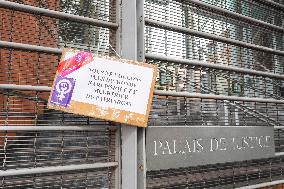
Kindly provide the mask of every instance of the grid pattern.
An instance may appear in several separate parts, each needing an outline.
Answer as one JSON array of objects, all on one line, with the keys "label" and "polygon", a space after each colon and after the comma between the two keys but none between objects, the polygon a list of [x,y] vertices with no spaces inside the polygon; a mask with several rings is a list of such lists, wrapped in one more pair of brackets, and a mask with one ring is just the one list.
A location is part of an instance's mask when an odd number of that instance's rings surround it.
[{"label": "grid pattern", "polygon": [[112,0],[104,1],[91,1],[85,0],[87,1],[73,0],[62,0],[58,1],[48,0],[50,1],[42,0],[37,1],[33,0],[15,0],[12,2],[22,3],[20,4],[30,5],[34,6],[48,9],[68,13],[70,14],[83,16],[91,18],[95,18],[101,20],[112,22],[116,22],[116,1]]},{"label": "grid pattern", "polygon": [[[31,129],[33,125],[42,128],[47,127],[65,127],[65,130],[27,130],[22,131],[0,130],[0,171],[6,171],[21,170],[27,168],[45,168],[61,166],[77,166],[87,164],[106,163],[119,161],[117,155],[120,143],[119,138],[119,131],[109,122],[89,118],[47,109],[46,105],[50,92],[44,92],[17,90],[0,90],[0,126],[24,126]],[[113,55],[116,47],[116,30],[68,20],[0,8],[0,40],[31,45],[56,48],[73,48],[84,50],[103,55]],[[54,75],[61,57],[56,54],[8,48],[0,48],[0,84],[8,84],[42,86],[52,86]],[[53,173],[31,174],[20,176],[1,176],[0,188],[77,188],[115,188],[117,176],[115,167],[82,170],[64,171]],[[55,0],[15,0],[13,2],[67,13],[101,21],[116,23],[116,0],[99,1],[79,0],[75,1],[63,0],[59,1]],[[78,130],[67,129],[70,127],[82,127]]]},{"label": "grid pattern", "polygon": [[[202,0],[202,1],[225,9],[228,10],[238,13],[242,13],[243,15],[258,19],[266,22],[274,24],[280,26],[282,26],[282,22],[275,22],[274,18],[276,17],[279,18],[283,18],[283,13],[280,8],[277,7],[265,2],[265,1],[244,0],[240,1],[232,1],[224,0],[226,1],[218,0]],[[283,5],[283,1],[281,0],[277,0],[273,2],[279,3]]]},{"label": "grid pattern", "polygon": [[280,104],[237,101],[222,100],[208,99],[194,98],[178,97],[173,97],[155,96],[151,113],[149,124],[160,126],[158,125],[169,126],[177,125],[200,126],[266,126],[270,125],[281,126],[284,124],[284,116],[283,111],[284,105]]},{"label": "grid pattern", "polygon": [[187,188],[194,188],[198,189],[205,188],[234,188],[239,187],[245,185],[252,185],[261,182],[268,182],[275,179],[283,178],[283,158],[273,158],[271,159],[256,160],[250,161],[229,163],[223,164],[219,164],[185,168],[179,169],[175,169],[158,171],[154,171],[148,172],[147,177],[147,188],[155,189],[162,188],[170,189]]},{"label": "grid pattern", "polygon": [[[157,65],[159,71],[156,86],[156,90],[197,93],[219,95],[284,100],[284,80],[267,76],[253,75],[245,73],[209,68],[205,66],[194,66],[190,64],[180,63],[154,58],[147,58],[147,53],[158,55],[162,57],[170,56],[180,59],[194,60],[214,64],[243,68],[282,75],[284,74],[284,57],[279,55],[223,42],[193,35],[180,31],[174,30],[156,25],[149,25],[147,21],[144,30],[146,62]],[[210,99],[167,96],[161,96],[155,95],[149,125],[154,126],[165,126],[182,125],[189,126],[282,126],[284,122],[284,105],[282,104]],[[284,47],[283,32],[243,20],[230,17],[197,5],[190,1],[169,0],[165,1],[155,0],[146,0],[144,5],[145,15],[147,19],[206,33],[282,51]],[[152,189],[165,188],[169,189],[194,188],[235,188],[279,179],[283,179],[283,156],[277,156],[272,158],[191,167],[154,171],[147,171],[147,188]],[[241,0],[209,1],[202,1],[209,4],[278,26],[283,26],[283,10],[260,1]],[[283,129],[275,129],[275,152],[283,152]]]},{"label": "grid pattern", "polygon": [[105,188],[114,188],[114,185],[112,181],[114,176],[113,174],[114,170],[110,168],[104,169],[97,169],[89,171],[82,171],[64,172],[53,174],[40,174],[28,176],[20,176],[22,177],[15,176],[11,177],[7,177],[1,180],[1,184],[0,189],[15,189],[38,188],[52,188],[56,189],[65,188],[75,189],[92,188],[98,189]]},{"label": "grid pattern", "polygon": [[[0,144],[1,170],[8,171],[17,169],[80,164],[116,161],[116,148],[119,144],[116,130],[108,129],[113,123],[106,122],[46,109],[47,92],[7,90],[1,90],[0,99],[0,125],[5,126],[55,126],[81,126],[89,127],[82,131],[67,130],[63,131],[0,131]],[[150,126],[167,125],[208,126],[212,125],[227,126],[284,126],[284,104],[209,99],[163,96],[155,95],[149,122]],[[75,48],[101,54],[114,55],[116,47],[116,30],[62,19],[10,10],[1,8],[0,13],[0,40],[47,47],[60,48],[64,47]],[[284,71],[284,56],[230,44],[155,26],[145,25],[145,52],[166,56],[173,56],[184,59],[204,61],[208,63],[239,67],[283,75]],[[159,71],[155,89],[161,90],[233,96],[284,99],[284,81],[273,77],[258,76],[214,69],[203,66],[194,66],[147,58],[146,62],[158,65]],[[284,49],[283,32],[226,16],[197,5],[190,1],[170,0],[145,0],[145,18],[210,34],[261,46],[280,51]],[[165,170],[147,172],[147,188],[231,188],[280,179],[283,178],[283,155],[274,158]],[[60,57],[54,54],[3,48],[0,52],[0,83],[7,84],[51,86],[56,68]],[[111,168],[59,172],[55,174],[46,173],[23,176],[2,176],[0,188],[115,188],[116,169]],[[116,0],[97,1],[81,0],[39,0],[16,0],[15,2],[86,17],[93,19],[115,23],[117,19]],[[204,0],[204,2],[278,26],[283,26],[283,11],[262,1],[244,0]],[[275,129],[275,143],[277,152],[283,152],[283,129]],[[96,131],[88,130],[95,127],[101,128]]]},{"label": "grid pattern", "polygon": [[[169,56],[174,56],[182,58],[197,60],[204,60],[210,63],[219,64],[230,65],[247,68],[251,69],[277,73],[283,73],[283,57],[269,53],[229,44],[213,40],[195,36],[151,26],[145,26],[145,47],[146,53],[152,53]],[[145,1],[145,16],[146,18],[192,29],[215,35],[245,42],[250,44],[254,44],[278,50],[283,50],[283,34],[280,32],[246,23],[238,20],[202,9],[190,4],[173,1],[154,1]],[[279,22],[283,22],[283,17],[274,18]],[[229,3],[234,1],[225,1]]]}]

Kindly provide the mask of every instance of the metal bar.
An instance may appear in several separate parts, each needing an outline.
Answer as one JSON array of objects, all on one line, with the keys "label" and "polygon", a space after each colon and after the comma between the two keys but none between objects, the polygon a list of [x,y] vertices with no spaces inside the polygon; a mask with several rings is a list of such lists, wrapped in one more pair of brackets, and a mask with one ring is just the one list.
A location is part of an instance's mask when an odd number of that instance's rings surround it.
[{"label": "metal bar", "polygon": [[256,110],[256,112],[254,109],[236,102],[224,101],[240,110],[246,112],[244,113],[249,114],[258,119],[268,123],[270,125],[276,126],[279,125],[284,125],[282,124],[276,120]]},{"label": "metal bar", "polygon": [[274,181],[263,183],[253,185],[241,187],[235,188],[238,189],[257,189],[269,186],[271,186],[279,184],[283,184],[284,182],[284,180],[278,180]]},{"label": "metal bar", "polygon": [[[115,176],[114,177],[115,181],[114,186],[115,189],[121,189],[122,178],[121,173],[121,165],[122,159],[121,154],[122,148],[121,133],[121,129],[119,126],[119,128],[115,133],[115,161],[118,162],[119,162],[119,166],[116,169],[114,173]],[[121,0],[117,1],[109,1],[115,3],[116,10],[115,13],[116,19],[116,23],[119,23],[119,26],[115,35],[115,42],[113,42],[115,47],[116,52],[120,52],[121,46],[120,42],[121,42],[120,36],[121,34]]]},{"label": "metal bar", "polygon": [[13,10],[18,11],[45,16],[61,19],[68,20],[75,22],[78,22],[91,25],[98,26],[115,29],[118,28],[118,24],[116,23],[109,22],[91,18],[66,13],[47,9],[32,6],[28,5],[21,4],[3,0],[0,0],[0,8],[10,9]]},{"label": "metal bar", "polygon": [[284,155],[284,152],[277,152],[276,151],[275,156],[280,156]]},{"label": "metal bar", "polygon": [[284,5],[276,2],[272,0],[261,0],[262,2],[267,4],[272,5],[276,8],[278,8],[282,11],[284,11]]},{"label": "metal bar", "polygon": [[121,163],[120,165],[121,159],[121,130],[119,129],[117,129],[115,133],[115,161],[118,162],[119,162],[119,167],[116,169],[114,175],[115,173],[115,189],[121,189]]},{"label": "metal bar", "polygon": [[252,49],[270,53],[279,55],[284,56],[284,51],[276,50],[271,48],[265,47],[258,45],[253,44],[244,42],[237,40],[232,39],[211,34],[204,32],[199,31],[187,28],[161,22],[150,19],[145,18],[145,23],[150,26],[157,27],[165,29],[172,31],[180,32],[181,33],[188,34],[209,39],[227,43],[230,44]]},{"label": "metal bar", "polygon": [[[221,95],[205,94],[197,93],[181,92],[169,91],[155,90],[154,93],[155,95],[166,96],[184,97],[193,98],[213,99],[237,101],[257,102],[264,103],[269,103],[284,104],[284,100],[279,100],[268,98],[255,98],[247,97],[229,96]],[[29,90],[42,91],[44,90],[41,89],[46,89],[43,91],[51,91],[51,87],[43,86],[18,85],[10,84],[9,84],[0,84],[0,89],[1,89],[3,85],[5,86],[4,89],[24,90]],[[11,85],[12,87],[10,88],[6,85]],[[132,128],[134,127],[129,127]]]},{"label": "metal bar", "polygon": [[[244,125],[240,126],[228,126],[212,125],[208,126],[204,125],[197,125],[193,126],[189,125],[165,125],[167,126],[163,125],[157,125],[153,126],[149,126],[146,128],[170,128],[168,127],[173,128],[173,127],[176,128],[197,128],[204,127],[202,128],[206,127],[210,128],[214,127],[227,128],[237,128],[252,127],[250,128],[259,127],[264,127],[262,126],[248,126]],[[270,127],[269,125],[268,127]]]},{"label": "metal bar", "polygon": [[284,126],[274,126],[275,129],[284,129]]},{"label": "metal bar", "polygon": [[31,168],[17,169],[2,171],[0,171],[0,177],[15,176],[25,175],[36,174],[52,173],[57,172],[74,171],[81,170],[96,169],[101,168],[114,167],[118,166],[118,163],[116,162],[109,162],[105,163],[95,163],[89,164],[71,165],[59,166],[45,167]]},{"label": "metal bar", "polygon": [[137,60],[142,62],[145,61],[145,48],[144,35],[145,23],[144,10],[144,6],[145,0],[136,0],[137,2],[137,37]]},{"label": "metal bar", "polygon": [[61,54],[62,52],[62,50],[57,48],[46,47],[34,45],[25,44],[12,42],[2,41],[0,41],[0,48],[11,48],[20,50],[33,51],[48,53],[57,54]]},{"label": "metal bar", "polygon": [[101,125],[89,126],[63,126],[57,125],[59,126],[0,126],[0,131],[103,131],[107,129],[112,130],[117,130],[118,127],[114,126],[105,126]]},{"label": "metal bar", "polygon": [[259,71],[243,68],[236,67],[232,66],[228,66],[217,64],[210,64],[206,62],[202,61],[195,60],[181,59],[173,57],[153,54],[148,53],[144,56],[149,59],[154,59],[178,63],[204,67],[210,68],[223,70],[236,72],[241,73],[254,75],[267,77],[280,79],[284,80],[284,75],[277,74]]},{"label": "metal bar", "polygon": [[[107,128],[107,129],[111,128],[116,129],[119,127],[113,126],[105,126],[101,125],[91,126],[59,126],[61,125],[55,126],[30,126],[26,125],[28,126],[0,126],[0,131],[95,131]],[[213,126],[201,126],[203,125],[197,126],[188,126],[184,125],[186,126],[171,126],[174,127],[226,127],[224,126],[217,126],[219,125]],[[284,126],[274,126],[274,129],[284,129]],[[172,127],[170,126],[147,126],[150,127]],[[236,127],[256,127],[254,126],[233,126]]]},{"label": "metal bar", "polygon": [[146,164],[146,132],[145,134],[146,128],[138,128],[137,137],[137,145],[138,149],[137,154],[138,154],[137,161],[138,172],[137,177],[137,189],[146,189],[147,184],[146,181],[146,173],[147,169]]},{"label": "metal bar", "polygon": [[[137,189],[137,127],[133,127],[125,125],[122,125],[121,128],[121,179],[122,177],[121,188],[124,189]],[[121,47],[120,52],[121,57],[133,60],[137,60],[137,19],[136,4],[136,0],[121,0],[121,30],[120,43]]]},{"label": "metal bar", "polygon": [[0,90],[20,90],[35,91],[51,91],[52,88],[47,86],[40,86],[24,85],[8,84],[0,84]]},{"label": "metal bar", "polygon": [[[137,131],[137,168],[138,166],[137,173],[137,189],[146,189],[147,184],[146,179],[146,168],[147,170],[146,163],[146,137],[145,132],[146,128],[138,128]],[[144,31],[145,27],[144,14],[144,6],[145,0],[136,0],[137,21],[137,60],[143,62],[145,61],[145,56]]]},{"label": "metal bar", "polygon": [[[235,67],[231,66],[227,66],[215,64],[211,64],[201,61],[194,60],[180,59],[174,57],[164,56],[147,53],[145,57],[149,59],[155,59],[174,62],[193,65],[206,67],[211,68],[224,70],[250,74],[280,79],[284,79],[284,75],[282,75],[253,70],[242,68]],[[37,51],[49,53],[58,54],[62,53],[61,49],[47,47],[32,45],[24,44],[12,42],[0,41],[0,47],[9,48],[32,51]],[[0,89],[4,87],[0,85]],[[32,90],[34,89],[29,89]]]},{"label": "metal bar", "polygon": [[241,101],[252,102],[267,103],[284,104],[284,100],[277,100],[269,98],[255,98],[247,97],[229,96],[222,95],[206,94],[196,93],[182,92],[168,91],[156,90],[155,89],[154,94],[164,96],[184,97],[193,98],[211,99],[220,100]]},{"label": "metal bar", "polygon": [[[202,7],[208,9],[215,11],[215,12],[221,14],[219,13],[224,14],[239,20],[240,19],[241,19],[245,21],[250,23],[254,23],[256,25],[260,25],[265,26],[265,27],[270,29],[271,28],[279,31],[284,32],[284,28],[279,26],[274,25],[260,20],[247,16],[234,12],[230,11],[220,7],[210,4],[204,2],[199,0],[190,0],[187,2],[190,2]],[[278,3],[274,4],[275,5],[282,6],[282,9],[284,6]],[[265,1],[271,3],[271,1],[267,1],[267,0]]]}]

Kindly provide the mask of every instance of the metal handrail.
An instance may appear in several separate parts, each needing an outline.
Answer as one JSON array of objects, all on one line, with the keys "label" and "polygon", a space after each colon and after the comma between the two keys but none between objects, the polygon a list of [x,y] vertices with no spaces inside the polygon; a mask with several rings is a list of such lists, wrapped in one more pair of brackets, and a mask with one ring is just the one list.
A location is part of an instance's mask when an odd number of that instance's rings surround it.
[{"label": "metal handrail", "polygon": [[96,169],[101,168],[116,167],[118,166],[118,162],[109,162],[105,163],[95,163],[89,164],[71,165],[59,166],[45,167],[29,168],[17,169],[13,169],[4,171],[0,171],[0,177],[15,176],[25,175],[36,174],[52,173],[57,172],[75,171],[77,170]]},{"label": "metal handrail", "polygon": [[[271,125],[275,126],[280,125],[284,125],[279,122],[273,119],[268,116],[267,116],[262,113],[247,106],[236,102],[236,101],[231,102],[226,100],[225,102],[239,109],[240,109],[256,118],[262,121],[267,122],[269,121]],[[216,91],[207,88],[202,85],[200,86],[204,89],[202,90],[208,90],[206,91],[213,92],[215,95],[216,93]]]}]

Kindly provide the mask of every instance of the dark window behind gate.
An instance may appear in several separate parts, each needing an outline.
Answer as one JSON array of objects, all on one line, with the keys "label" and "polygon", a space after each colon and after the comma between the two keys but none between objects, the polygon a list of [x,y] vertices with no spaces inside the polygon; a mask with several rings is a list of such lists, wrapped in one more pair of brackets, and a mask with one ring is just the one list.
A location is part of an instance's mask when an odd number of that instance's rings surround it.
[{"label": "dark window behind gate", "polygon": [[[137,9],[132,18],[137,18],[137,47],[138,60],[157,65],[159,70],[148,127],[163,126],[233,126],[253,126],[274,127],[276,157],[263,159],[154,171],[147,171],[145,155],[145,129],[138,129],[137,159],[137,182],[138,188],[156,189],[161,188],[173,189],[190,188],[234,188],[251,186],[255,188],[273,183],[283,183],[284,166],[283,162],[284,90],[284,28],[284,2],[280,0],[276,1],[260,0],[188,0],[184,1],[176,0],[136,0]],[[120,173],[126,161],[135,159],[131,156],[123,157],[121,130],[113,123],[46,109],[46,104],[62,48],[75,48],[105,55],[121,54],[123,37],[120,24],[125,20],[124,6],[131,1],[99,0],[18,0],[16,1],[0,1],[0,153],[0,188],[127,188],[134,189],[131,184],[124,186],[122,180],[132,180]],[[140,176],[143,171],[145,177]]]}]

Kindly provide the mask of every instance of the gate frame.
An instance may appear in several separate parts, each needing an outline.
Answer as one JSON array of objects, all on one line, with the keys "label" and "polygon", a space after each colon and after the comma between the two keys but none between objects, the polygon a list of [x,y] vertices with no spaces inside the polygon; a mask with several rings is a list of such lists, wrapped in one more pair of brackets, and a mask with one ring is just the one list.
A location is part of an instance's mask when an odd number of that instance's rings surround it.
[{"label": "gate frame", "polygon": [[[117,0],[116,3],[116,23],[101,22],[97,20],[84,18],[75,15],[71,17],[66,12],[59,15],[57,11],[48,10],[45,14],[50,17],[72,19],[82,23],[86,23],[94,25],[102,26],[113,28],[117,28],[116,33],[116,51],[124,58],[141,61],[145,61],[145,57],[152,57],[155,55],[149,54],[145,54],[144,43],[144,28],[145,24],[144,11],[144,0]],[[115,172],[116,176],[115,181],[116,188],[129,189],[142,189],[146,188],[146,164],[145,141],[145,128],[141,128],[123,125],[117,130],[116,137],[118,145],[116,147],[116,160],[119,164]],[[62,52],[58,49],[24,44],[19,44],[11,42],[0,41],[0,47],[27,50],[31,50],[57,54]],[[207,95],[194,93],[183,93],[160,91],[155,91],[155,94],[167,96],[199,97],[203,98],[205,97],[225,99],[233,99],[240,100],[240,97],[232,97],[216,95]],[[279,78],[283,79],[284,76],[276,74],[250,70],[246,69],[239,69],[231,67],[218,67],[219,65],[209,65],[212,67],[216,66],[216,69],[233,70],[237,72],[247,72],[253,75],[263,75],[269,77]],[[0,85],[0,89],[13,89],[11,88],[26,90],[30,87],[30,90],[47,91],[50,89],[44,86],[31,86],[25,88],[24,86]],[[184,60],[172,59],[169,57],[156,56],[157,59],[172,60],[170,61],[191,64],[197,64],[207,66],[204,62]],[[44,9],[30,6],[31,9],[24,10],[22,6],[11,8],[11,9],[25,12],[29,12],[33,14],[44,14],[39,12]],[[255,188],[284,183],[284,180],[280,180],[263,183],[257,185],[245,186],[245,188]],[[277,51],[265,48],[265,49],[242,43],[243,46],[248,46],[266,51],[277,53],[283,55],[283,51]],[[155,25],[169,26],[165,24],[146,19],[146,22]],[[241,100],[252,101],[261,100],[261,98],[255,99],[243,97]],[[277,100],[271,99],[271,103],[284,103],[284,100]],[[178,30],[185,29],[170,25],[172,29]],[[232,40],[224,39],[228,42],[235,43],[240,43]],[[2,8],[4,2],[6,1],[0,0],[0,8]],[[7,128],[1,128],[0,130],[11,129],[9,125]],[[284,29],[274,26],[276,30],[282,30]],[[185,33],[194,32],[190,30],[184,30]],[[211,35],[206,35],[209,38],[217,38]],[[196,32],[200,35],[205,35],[203,32]],[[199,1],[189,0],[195,3],[200,3]],[[275,155],[283,155],[283,151]],[[276,126],[273,128],[284,128],[280,126]],[[203,6],[208,6],[210,5],[202,3]],[[270,2],[269,0],[261,0],[263,1]],[[226,10],[230,14],[234,14],[231,12]],[[112,164],[112,166],[117,166],[117,164]],[[249,19],[243,17],[244,20]],[[264,101],[267,102],[268,98]]]}]

